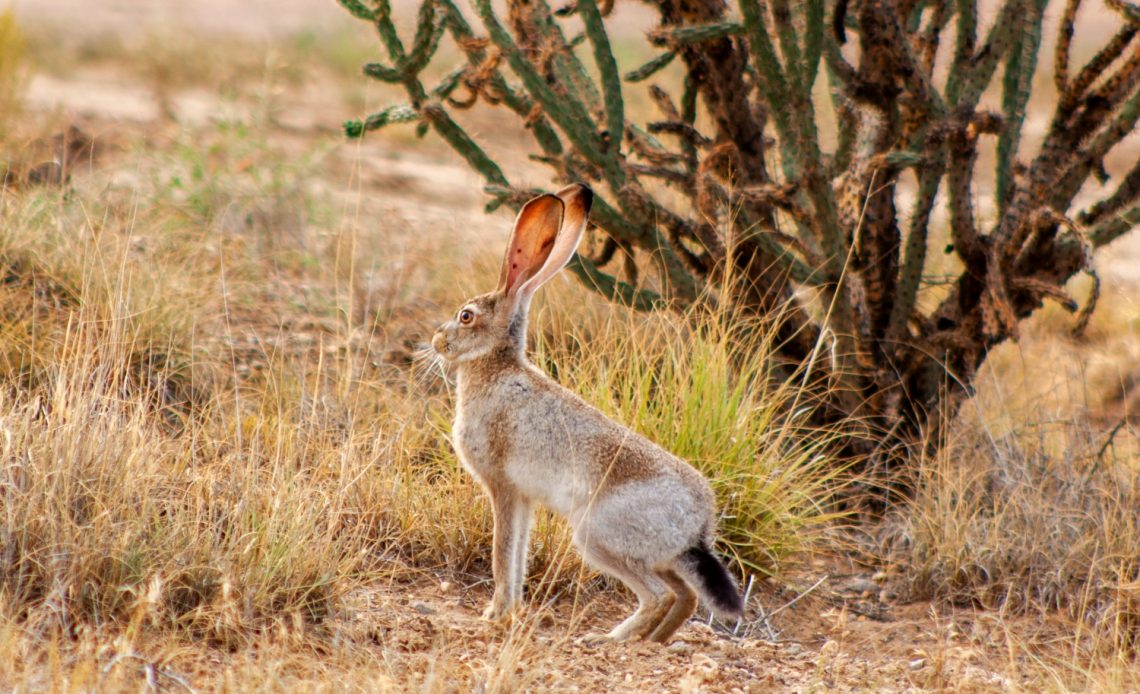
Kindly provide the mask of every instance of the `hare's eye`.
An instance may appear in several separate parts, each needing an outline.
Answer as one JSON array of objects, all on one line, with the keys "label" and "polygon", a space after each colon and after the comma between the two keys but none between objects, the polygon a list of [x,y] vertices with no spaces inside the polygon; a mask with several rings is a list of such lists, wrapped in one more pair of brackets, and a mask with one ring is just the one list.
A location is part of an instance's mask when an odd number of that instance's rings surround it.
[{"label": "hare's eye", "polygon": [[464,325],[468,325],[472,323],[475,318],[475,313],[468,309],[464,309],[459,312],[458,317],[460,324]]}]

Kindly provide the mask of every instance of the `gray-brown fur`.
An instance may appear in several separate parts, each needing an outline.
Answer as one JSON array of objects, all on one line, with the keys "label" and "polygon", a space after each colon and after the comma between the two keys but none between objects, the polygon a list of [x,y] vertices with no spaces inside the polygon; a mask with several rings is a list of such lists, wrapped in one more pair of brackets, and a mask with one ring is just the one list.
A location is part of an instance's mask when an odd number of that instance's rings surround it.
[{"label": "gray-brown fur", "polygon": [[[639,610],[602,639],[646,638],[664,643],[692,614],[696,606],[695,586],[723,614],[736,617],[741,610],[738,592],[726,573],[711,583],[687,557],[712,546],[716,517],[714,496],[706,480],[692,466],[607,417],[530,364],[525,355],[526,316],[532,294],[569,261],[584,230],[592,195],[586,186],[578,185],[530,201],[521,211],[505,255],[498,290],[469,300],[433,337],[433,348],[455,366],[458,384],[453,440],[462,463],[488,491],[495,516],[493,570],[496,590],[484,617],[502,619],[520,602],[533,505],[540,504],[569,519],[576,546],[589,564],[623,581],[639,597]],[[709,595],[708,585],[720,585],[721,593]]]}]

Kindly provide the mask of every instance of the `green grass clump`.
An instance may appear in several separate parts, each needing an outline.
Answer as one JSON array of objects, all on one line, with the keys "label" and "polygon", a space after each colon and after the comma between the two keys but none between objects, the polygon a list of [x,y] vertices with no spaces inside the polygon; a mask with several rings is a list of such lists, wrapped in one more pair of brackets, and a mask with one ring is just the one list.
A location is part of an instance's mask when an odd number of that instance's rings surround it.
[{"label": "green grass clump", "polygon": [[645,315],[609,310],[589,321],[553,310],[555,339],[541,343],[537,360],[555,365],[560,381],[611,416],[688,461],[709,477],[717,494],[722,517],[721,542],[748,569],[772,574],[784,559],[814,547],[822,531],[838,517],[831,502],[846,482],[842,466],[824,453],[834,434],[807,430],[791,412],[797,396],[796,382],[773,378],[769,335],[762,324],[746,325],[717,316],[675,316],[664,313]]}]

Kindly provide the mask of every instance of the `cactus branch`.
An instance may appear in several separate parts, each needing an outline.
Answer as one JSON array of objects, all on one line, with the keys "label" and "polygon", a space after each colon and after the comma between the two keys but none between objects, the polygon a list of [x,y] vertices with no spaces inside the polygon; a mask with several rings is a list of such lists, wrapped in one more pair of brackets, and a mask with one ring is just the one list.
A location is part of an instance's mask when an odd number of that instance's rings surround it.
[{"label": "cactus branch", "polygon": [[782,150],[782,158],[787,160],[784,165],[789,177],[794,177],[796,171],[794,149],[790,143],[794,140],[789,98],[789,85],[768,32],[764,9],[757,0],[741,0],[740,7],[745,21],[746,33],[749,39],[749,44],[763,91],[775,118],[782,142],[790,142]]},{"label": "cactus branch", "polygon": [[804,54],[805,88],[809,96],[817,76],[822,54],[824,38],[824,0],[807,0],[805,8],[806,12],[805,22],[806,26]]},{"label": "cactus branch", "polygon": [[668,51],[644,64],[640,67],[625,74],[624,79],[628,82],[641,82],[656,74],[671,64],[677,55],[674,51]]},{"label": "cactus branch", "polygon": [[585,126],[593,121],[583,105],[576,99],[557,96],[518,47],[504,26],[499,22],[489,0],[475,0],[474,4],[488,31],[493,42],[505,53],[512,68],[522,80],[528,92],[542,105],[544,110],[558,125],[580,151],[593,161],[603,160],[597,136]]},{"label": "cactus branch", "polygon": [[1067,91],[1070,54],[1074,30],[1075,18],[1082,0],[1066,0],[1065,8],[1058,29],[1058,36],[1055,47],[1054,68],[1054,81],[1058,94],[1063,94]]},{"label": "cactus branch", "polygon": [[593,0],[578,0],[578,10],[583,19],[586,33],[593,48],[594,59],[601,76],[605,106],[607,130],[612,148],[616,150],[620,145],[625,131],[624,122],[624,109],[620,76],[598,6]]},{"label": "cactus branch", "polygon": [[898,278],[898,296],[891,309],[888,336],[891,341],[898,343],[906,333],[906,326],[915,308],[927,254],[929,224],[942,174],[944,161],[940,159],[927,165],[920,174],[918,195],[912,215],[908,233],[904,260]]},{"label": "cactus branch", "polygon": [[1116,213],[1140,198],[1140,162],[1138,162],[1124,178],[1114,193],[1109,197],[1095,204],[1087,211],[1080,214],[1078,218],[1083,225],[1094,225]]},{"label": "cactus branch", "polygon": [[977,38],[977,0],[955,0],[957,8],[957,22],[955,47],[946,88],[947,101],[956,104],[960,102],[960,92],[962,85],[962,81],[965,77],[974,57],[974,48]]},{"label": "cactus branch", "polygon": [[744,28],[738,23],[730,21],[722,21],[702,24],[674,27],[663,27],[650,33],[651,40],[658,44],[675,45],[690,43],[698,43],[741,34]]},{"label": "cactus branch", "polygon": [[1033,70],[1037,63],[1037,54],[1040,44],[1044,5],[1040,0],[1025,0],[1025,11],[1020,18],[1021,25],[1017,31],[1018,37],[1007,58],[1003,83],[1003,114],[1004,126],[998,138],[997,153],[996,198],[999,210],[1003,210],[1008,203],[1013,184],[1012,180],[1014,159],[1017,153],[1015,148],[1020,139],[1032,86]]},{"label": "cactus branch", "polygon": [[481,174],[490,183],[502,185],[508,185],[507,180],[500,168],[450,117],[442,106],[438,104],[428,104],[423,110],[423,116],[433,127],[467,162],[470,166]]},{"label": "cactus branch", "polygon": [[1135,205],[1127,210],[1103,220],[1092,228],[1089,233],[1089,238],[1095,247],[1106,245],[1140,225],[1140,205]]},{"label": "cactus branch", "polygon": [[1020,23],[1024,10],[1023,4],[1027,2],[1031,3],[1037,0],[1006,0],[988,34],[985,42],[971,61],[971,65],[966,69],[961,93],[957,98],[959,108],[975,106],[985,88],[991,81],[994,73],[1001,60],[1011,49],[1016,27]]},{"label": "cactus branch", "polygon": [[1135,5],[1125,0],[1105,0],[1105,4],[1122,15],[1126,22],[1136,25],[1140,25],[1140,5]]},{"label": "cactus branch", "polygon": [[375,22],[375,12],[367,7],[359,0],[338,0],[338,3],[356,18],[371,22]]},{"label": "cactus branch", "polygon": [[638,310],[646,311],[663,306],[665,302],[661,295],[645,289],[640,289],[600,271],[595,264],[580,254],[576,254],[571,260],[567,267],[587,285],[602,295]]}]

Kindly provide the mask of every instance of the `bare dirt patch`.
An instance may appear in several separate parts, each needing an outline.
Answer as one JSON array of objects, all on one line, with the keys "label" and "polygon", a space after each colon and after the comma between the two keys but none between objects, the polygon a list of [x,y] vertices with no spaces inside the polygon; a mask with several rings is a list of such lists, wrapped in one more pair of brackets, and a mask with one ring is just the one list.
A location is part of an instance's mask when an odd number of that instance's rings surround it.
[{"label": "bare dirt patch", "polygon": [[[1018,690],[1024,683],[1007,675],[991,653],[1003,627],[994,616],[967,610],[940,614],[924,603],[892,609],[886,620],[868,620],[817,598],[806,598],[794,612],[774,621],[784,631],[777,642],[730,633],[731,625],[711,627],[699,619],[688,623],[668,646],[638,642],[592,647],[580,644],[579,637],[617,622],[633,607],[628,596],[595,590],[584,596],[565,596],[544,606],[529,604],[512,624],[489,624],[478,617],[490,593],[485,586],[469,587],[454,575],[438,580],[425,580],[364,590],[350,597],[339,614],[327,625],[321,648],[332,648],[330,659],[381,663],[393,686],[431,691],[522,690],[530,691],[637,692],[904,691],[935,689],[971,692]],[[170,659],[168,667],[201,686],[213,689],[257,654],[245,651],[232,654],[214,653],[215,667],[205,667],[203,652]],[[299,667],[281,685],[306,688],[336,679],[331,673]],[[753,604],[767,602],[778,599],[774,593]]]}]

